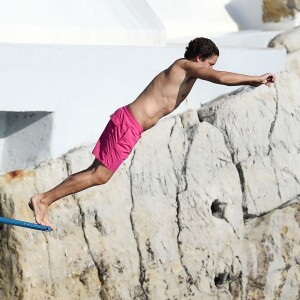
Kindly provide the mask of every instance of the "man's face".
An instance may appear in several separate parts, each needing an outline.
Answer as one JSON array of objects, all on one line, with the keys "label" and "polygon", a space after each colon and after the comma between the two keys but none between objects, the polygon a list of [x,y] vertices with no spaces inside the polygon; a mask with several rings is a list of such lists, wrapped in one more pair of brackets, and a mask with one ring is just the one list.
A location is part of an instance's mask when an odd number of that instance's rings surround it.
[{"label": "man's face", "polygon": [[210,68],[212,69],[216,63],[218,59],[218,56],[217,55],[213,55],[207,58],[208,59],[202,60],[203,59],[199,56],[197,56],[197,60],[198,64],[202,65],[201,66],[201,67]]}]

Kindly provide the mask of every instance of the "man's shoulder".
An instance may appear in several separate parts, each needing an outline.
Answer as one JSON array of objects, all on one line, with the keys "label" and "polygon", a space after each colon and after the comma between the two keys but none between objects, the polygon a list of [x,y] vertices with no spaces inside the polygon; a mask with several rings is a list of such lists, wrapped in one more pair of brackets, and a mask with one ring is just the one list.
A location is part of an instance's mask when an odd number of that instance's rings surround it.
[{"label": "man's shoulder", "polygon": [[171,65],[180,65],[178,66],[185,64],[187,61],[188,63],[188,60],[184,58],[180,58],[176,60],[175,60],[173,64]]},{"label": "man's shoulder", "polygon": [[188,69],[188,66],[191,62],[188,60],[184,58],[182,58],[175,60],[171,66],[169,68],[169,70],[173,69],[177,69],[177,70],[181,69],[185,71]]},{"label": "man's shoulder", "polygon": [[173,66],[177,66],[182,68],[185,69],[190,66],[196,65],[194,66],[198,65],[194,62],[184,58],[179,58],[181,59],[177,59],[172,65]]}]

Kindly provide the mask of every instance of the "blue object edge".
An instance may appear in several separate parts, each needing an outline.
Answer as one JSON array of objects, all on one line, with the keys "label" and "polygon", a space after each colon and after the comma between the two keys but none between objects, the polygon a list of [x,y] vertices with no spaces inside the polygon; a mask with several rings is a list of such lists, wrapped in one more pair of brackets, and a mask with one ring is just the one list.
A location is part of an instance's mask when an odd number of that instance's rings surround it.
[{"label": "blue object edge", "polygon": [[0,217],[0,223],[2,223],[10,225],[23,227],[36,230],[45,231],[49,232],[52,231],[52,228],[49,226],[42,225],[34,223],[18,220],[2,217]]}]

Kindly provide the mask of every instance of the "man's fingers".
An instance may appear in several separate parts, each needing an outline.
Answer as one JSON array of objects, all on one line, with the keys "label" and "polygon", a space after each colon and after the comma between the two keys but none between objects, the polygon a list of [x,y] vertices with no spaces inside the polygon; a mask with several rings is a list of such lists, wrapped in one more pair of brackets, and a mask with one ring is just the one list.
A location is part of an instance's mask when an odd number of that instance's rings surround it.
[{"label": "man's fingers", "polygon": [[268,75],[267,81],[271,83],[274,83],[275,81],[275,76],[274,75],[270,75],[269,77]]}]

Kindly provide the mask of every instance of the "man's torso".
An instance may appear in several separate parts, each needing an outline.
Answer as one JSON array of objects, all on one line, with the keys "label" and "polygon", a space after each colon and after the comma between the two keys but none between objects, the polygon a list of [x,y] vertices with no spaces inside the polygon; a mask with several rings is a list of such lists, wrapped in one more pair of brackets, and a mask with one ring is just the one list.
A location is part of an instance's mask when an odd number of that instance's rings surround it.
[{"label": "man's torso", "polygon": [[185,68],[185,64],[192,63],[184,59],[179,59],[172,64],[169,68],[163,71],[156,76],[134,102],[129,105],[130,110],[136,119],[145,130],[155,125],[159,119],[173,111],[178,107],[187,96],[191,90],[196,80],[196,78],[189,77]]}]

